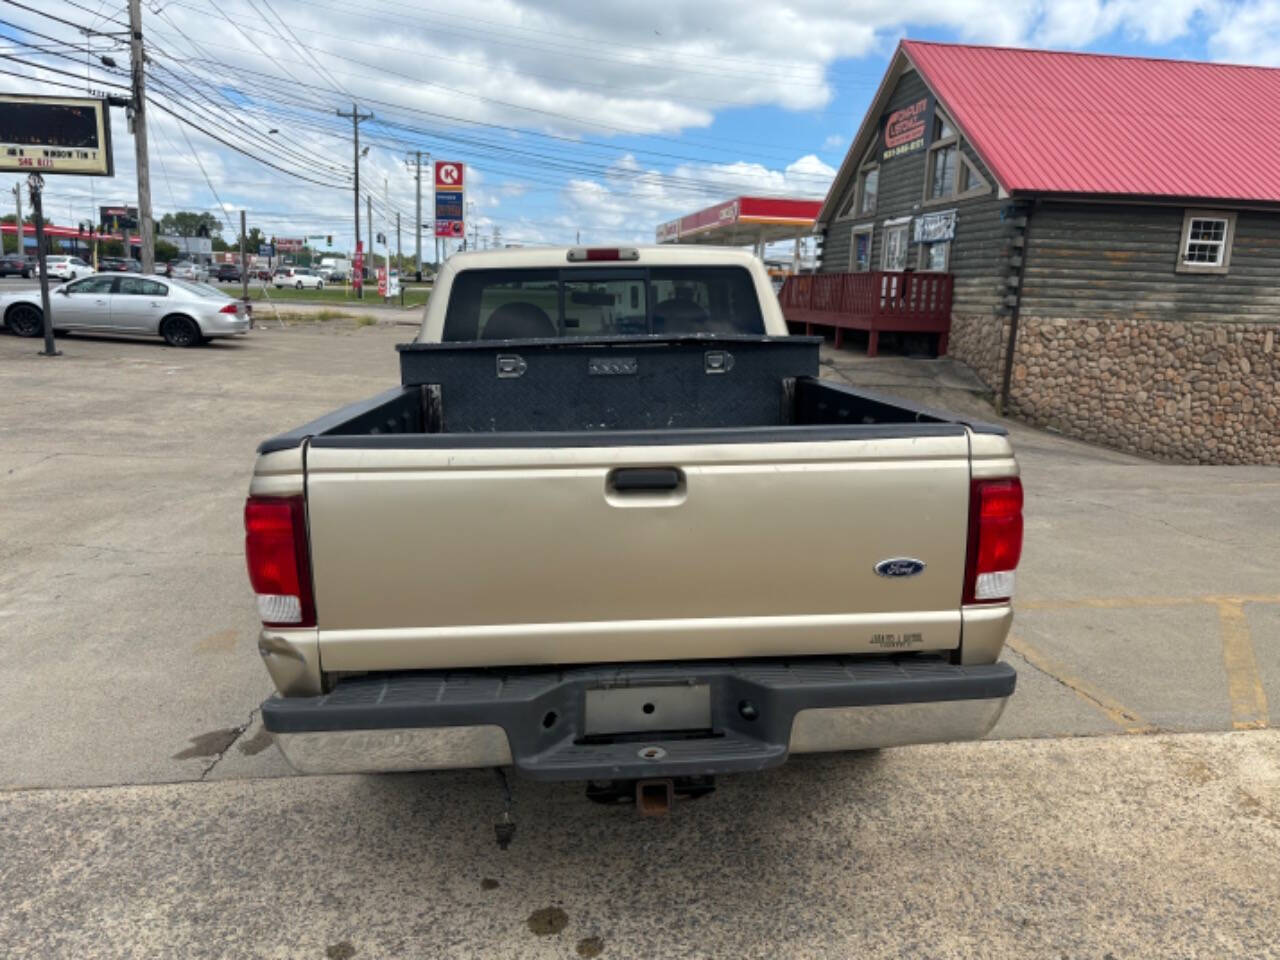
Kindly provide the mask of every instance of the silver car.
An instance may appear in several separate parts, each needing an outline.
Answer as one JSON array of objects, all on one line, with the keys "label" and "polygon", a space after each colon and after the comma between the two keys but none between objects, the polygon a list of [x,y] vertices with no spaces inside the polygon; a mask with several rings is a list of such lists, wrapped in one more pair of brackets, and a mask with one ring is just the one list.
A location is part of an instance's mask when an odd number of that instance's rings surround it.
[{"label": "silver car", "polygon": [[[54,329],[59,332],[75,330],[161,336],[169,345],[182,347],[197,346],[209,338],[242,335],[250,329],[250,307],[207,284],[176,279],[112,273],[95,275],[57,286],[49,292]],[[0,314],[12,334],[33,338],[42,334],[43,318],[38,288],[0,297]]]}]

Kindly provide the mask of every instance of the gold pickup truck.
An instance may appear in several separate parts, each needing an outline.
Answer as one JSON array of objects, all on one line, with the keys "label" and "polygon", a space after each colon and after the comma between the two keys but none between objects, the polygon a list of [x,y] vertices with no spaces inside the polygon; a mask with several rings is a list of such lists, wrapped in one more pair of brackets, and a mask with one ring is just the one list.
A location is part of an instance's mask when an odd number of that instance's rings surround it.
[{"label": "gold pickup truck", "polygon": [[399,347],[402,385],[262,443],[245,508],[248,569],[263,624],[258,648],[280,694],[263,703],[263,721],[292,766],[307,773],[493,766],[548,780],[672,782],[768,768],[795,754],[981,737],[994,725],[1014,688],[1015,672],[997,659],[1012,619],[1011,598],[1022,538],[1022,489],[1006,431],[820,379],[817,338],[790,337],[763,264],[745,253],[707,248],[561,248],[458,254],[441,270],[417,340]]}]

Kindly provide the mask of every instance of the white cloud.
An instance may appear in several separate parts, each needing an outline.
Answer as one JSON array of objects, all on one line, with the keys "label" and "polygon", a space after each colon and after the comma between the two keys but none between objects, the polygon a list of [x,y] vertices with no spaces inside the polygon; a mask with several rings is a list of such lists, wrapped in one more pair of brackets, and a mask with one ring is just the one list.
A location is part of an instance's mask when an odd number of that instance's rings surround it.
[{"label": "white cloud", "polygon": [[1209,50],[1215,58],[1228,62],[1280,66],[1280,5],[1273,2],[1254,2],[1222,11],[1209,38]]},{"label": "white cloud", "polygon": [[1197,15],[1217,13],[1224,5],[1219,0],[1119,0],[1056,0],[1046,5],[1042,19],[1034,32],[1034,42],[1049,47],[1081,48],[1115,32],[1153,45],[1165,44],[1192,33]]},{"label": "white cloud", "polygon": [[844,134],[834,133],[827,136],[823,142],[822,148],[826,151],[838,150],[844,147],[847,142],[847,138]]}]

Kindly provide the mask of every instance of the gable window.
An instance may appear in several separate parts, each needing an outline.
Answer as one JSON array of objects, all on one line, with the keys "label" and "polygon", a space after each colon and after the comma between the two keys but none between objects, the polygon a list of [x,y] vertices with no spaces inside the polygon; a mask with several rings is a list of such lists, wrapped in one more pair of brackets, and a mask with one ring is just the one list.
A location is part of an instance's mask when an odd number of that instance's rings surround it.
[{"label": "gable window", "polygon": [[1228,270],[1236,220],[1235,212],[1200,210],[1188,210],[1184,215],[1177,272],[1226,274]]},{"label": "gable window", "polygon": [[871,251],[874,227],[873,223],[853,227],[851,238],[850,261],[850,272],[864,272],[871,269]]},{"label": "gable window", "polygon": [[862,157],[858,169],[852,193],[840,214],[841,217],[858,216],[874,213],[877,204],[878,192],[879,167],[876,158],[876,143],[873,143]]},{"label": "gable window", "polygon": [[960,148],[960,137],[957,129],[939,107],[934,118],[933,136],[926,163],[926,177],[924,199],[926,203],[947,202],[955,199],[989,193],[991,188],[972,162],[968,159]]},{"label": "gable window", "polygon": [[959,150],[958,145],[958,137],[955,127],[939,109],[934,119],[933,137],[928,154],[926,199],[944,199],[952,197],[956,191],[956,169]]},{"label": "gable window", "polygon": [[882,243],[882,271],[902,271],[906,269],[908,258],[909,227],[911,217],[885,222]]}]

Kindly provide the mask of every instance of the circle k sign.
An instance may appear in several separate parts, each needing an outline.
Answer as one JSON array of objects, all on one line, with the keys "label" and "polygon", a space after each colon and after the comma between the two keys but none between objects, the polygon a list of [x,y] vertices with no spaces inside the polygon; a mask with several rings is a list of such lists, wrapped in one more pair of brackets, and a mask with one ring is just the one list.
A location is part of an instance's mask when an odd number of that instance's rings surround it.
[{"label": "circle k sign", "polygon": [[464,184],[464,164],[457,162],[437,162],[435,166],[435,184],[437,188],[457,190],[462,189]]}]

